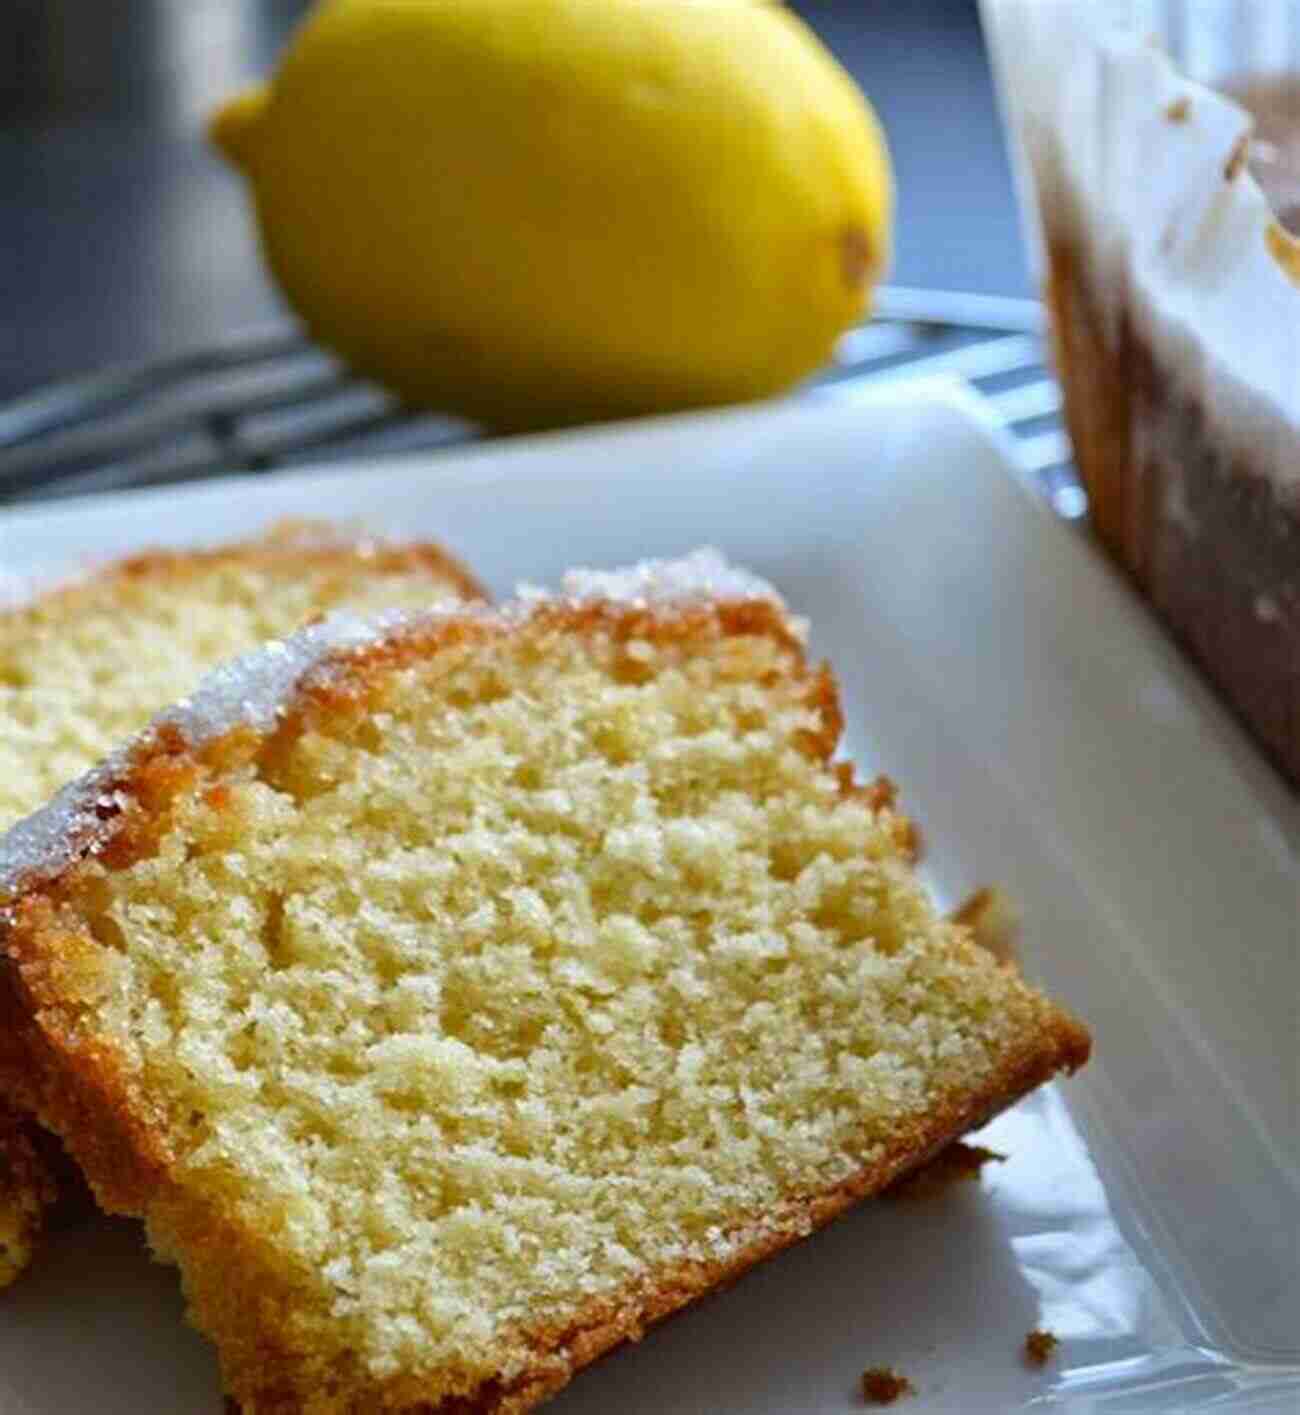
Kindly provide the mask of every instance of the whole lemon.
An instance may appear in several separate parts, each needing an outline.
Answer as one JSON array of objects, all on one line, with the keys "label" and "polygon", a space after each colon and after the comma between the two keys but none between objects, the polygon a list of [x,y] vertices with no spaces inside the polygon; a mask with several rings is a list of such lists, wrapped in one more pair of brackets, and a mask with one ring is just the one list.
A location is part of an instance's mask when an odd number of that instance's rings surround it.
[{"label": "whole lemon", "polygon": [[857,319],[887,258],[892,194],[888,157],[878,123],[854,83],[797,17],[776,6],[735,0],[327,0],[299,31],[271,83],[236,98],[214,117],[213,138],[250,179],[267,259],[279,283],[316,338],[411,403],[456,411],[501,427],[524,427],[755,398],[788,386],[827,358],[837,334]]}]

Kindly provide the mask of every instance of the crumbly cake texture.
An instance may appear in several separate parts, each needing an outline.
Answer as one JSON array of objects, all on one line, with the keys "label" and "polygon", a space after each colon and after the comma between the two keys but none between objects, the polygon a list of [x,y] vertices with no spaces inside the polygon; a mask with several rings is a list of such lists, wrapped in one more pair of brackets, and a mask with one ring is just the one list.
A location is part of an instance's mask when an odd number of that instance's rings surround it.
[{"label": "crumbly cake texture", "polygon": [[704,555],[615,576],[571,579],[559,597],[532,595],[501,611],[446,611],[379,625],[318,625],[287,645],[297,679],[265,652],[226,672],[5,842],[0,869],[17,896],[5,928],[40,1114],[70,1145],[106,1208],[144,1216],[155,1251],[179,1264],[193,1321],[217,1341],[227,1387],[246,1411],[526,1412],[599,1355],[834,1217],[1049,1077],[1087,1059],[1087,1031],[937,913],[911,870],[911,831],[885,781],[863,786],[831,759],[842,724],[830,673],[807,665],[798,629],[770,589]]},{"label": "crumbly cake texture", "polygon": [[[994,47],[1030,161],[1044,237],[1045,289],[1070,433],[1098,535],[1294,785],[1300,785],[1300,264],[1295,245],[1248,168],[1250,117],[1238,104],[1184,77],[1147,37],[1116,35],[1097,5],[1080,0],[990,0]],[[1269,7],[1241,6],[1236,37],[1250,55],[1255,21],[1263,43]]]},{"label": "crumbly cake texture", "polygon": [[[0,611],[0,831],[44,803],[60,786],[83,773],[163,708],[195,687],[205,671],[224,659],[293,632],[309,619],[343,605],[367,612],[393,603],[415,609],[451,597],[480,599],[483,591],[461,565],[435,545],[392,545],[315,523],[283,523],[257,541],[205,551],[156,551],[111,564],[33,596],[22,596],[14,583],[11,606]],[[44,1210],[59,1190],[46,1164],[44,1139],[17,1109],[0,1109],[0,1288],[16,1277],[31,1255]],[[0,1097],[20,1098],[27,1086],[22,1057],[14,1055],[0,1017]]]}]

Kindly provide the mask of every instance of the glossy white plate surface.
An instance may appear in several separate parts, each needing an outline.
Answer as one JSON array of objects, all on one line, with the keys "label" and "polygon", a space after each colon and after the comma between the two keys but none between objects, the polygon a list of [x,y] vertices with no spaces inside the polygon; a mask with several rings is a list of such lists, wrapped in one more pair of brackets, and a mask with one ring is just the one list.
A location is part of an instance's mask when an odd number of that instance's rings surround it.
[{"label": "glossy white plate surface", "polygon": [[[813,647],[838,670],[847,714],[846,751],[867,771],[888,771],[926,832],[928,875],[947,902],[982,883],[1000,881],[1023,906],[1025,970],[1076,1008],[1095,1030],[1095,1059],[1080,1076],[1019,1105],[980,1137],[1008,1158],[935,1199],[868,1205],[709,1303],[585,1374],[553,1405],[557,1415],[854,1411],[863,1366],[892,1364],[918,1388],[906,1410],[1286,1411],[1300,1402],[1300,1172],[1297,1015],[1300,1008],[1300,808],[1090,545],[1020,488],[1000,436],[974,396],[952,385],[889,387],[852,406],[805,402],[534,439],[318,473],[121,496],[0,514],[0,569],[14,575],[54,573],[151,543],[192,544],[245,535],[284,515],[353,518],[383,532],[444,538],[502,595],[519,579],[548,582],[573,563],[610,565],[712,543],[774,581],[814,624]],[[214,1363],[203,1342],[183,1328],[174,1274],[147,1262],[133,1226],[92,1220],[57,1234],[35,1272],[0,1300],[0,1413],[219,1411]],[[1030,1372],[1019,1359],[1025,1332],[1041,1325],[1062,1339],[1047,1368]]]}]

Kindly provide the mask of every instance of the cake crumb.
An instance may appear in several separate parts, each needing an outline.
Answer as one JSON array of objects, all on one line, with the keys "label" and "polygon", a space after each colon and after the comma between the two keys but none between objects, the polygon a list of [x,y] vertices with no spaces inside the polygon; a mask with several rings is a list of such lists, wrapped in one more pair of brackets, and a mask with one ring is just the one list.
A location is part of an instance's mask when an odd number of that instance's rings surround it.
[{"label": "cake crumb", "polygon": [[1165,111],[1165,116],[1170,122],[1179,123],[1187,121],[1191,110],[1190,98],[1186,95],[1182,95],[1169,104]]},{"label": "cake crumb", "polygon": [[1025,1362],[1034,1367],[1044,1367],[1059,1344],[1059,1340],[1052,1332],[1042,1329],[1035,1329],[1028,1332],[1025,1337],[1023,1351]]},{"label": "cake crumb", "polygon": [[1287,276],[1296,284],[1300,286],[1300,240],[1275,220],[1266,228],[1265,237],[1269,253]]},{"label": "cake crumb", "polygon": [[890,1187],[886,1192],[889,1198],[909,1200],[931,1197],[946,1190],[955,1184],[977,1179],[985,1163],[1005,1161],[1006,1156],[990,1149],[959,1141],[948,1145],[931,1160]]},{"label": "cake crumb", "polygon": [[1019,913],[1008,894],[997,886],[978,888],[948,916],[952,921],[969,929],[976,943],[994,955],[1001,963],[1017,963],[1017,942],[1020,926]]},{"label": "cake crumb", "polygon": [[1224,167],[1224,180],[1230,183],[1234,181],[1244,169],[1248,160],[1250,145],[1250,139],[1249,134],[1242,134],[1237,140],[1229,154]]},{"label": "cake crumb", "polygon": [[866,1368],[862,1375],[861,1387],[864,1402],[873,1405],[889,1405],[906,1395],[914,1394],[915,1388],[909,1380],[886,1365]]}]

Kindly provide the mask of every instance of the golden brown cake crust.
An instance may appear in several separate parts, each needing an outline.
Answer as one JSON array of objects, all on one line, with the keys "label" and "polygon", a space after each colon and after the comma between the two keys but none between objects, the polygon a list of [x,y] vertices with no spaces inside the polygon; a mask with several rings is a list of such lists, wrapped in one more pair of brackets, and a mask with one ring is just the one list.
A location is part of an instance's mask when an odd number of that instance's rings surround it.
[{"label": "golden brown cake crust", "polygon": [[[120,775],[103,789],[146,809],[108,808],[75,844],[77,859],[46,874],[26,877],[3,936],[22,1025],[17,1034],[41,1119],[66,1139],[106,1209],[149,1218],[151,1235],[166,1249],[187,1253],[186,1292],[196,1324],[219,1344],[227,1387],[250,1415],[285,1415],[301,1409],[304,1391],[323,1409],[435,1415],[521,1415],[561,1389],[581,1368],[696,1300],[722,1287],[900,1177],[1055,1074],[1082,1066],[1091,1050],[1088,1032],[1064,1011],[1054,1010],[1050,1027],[1007,1055],[993,1083],[977,1095],[952,1091],[917,1123],[899,1127],[879,1159],[850,1177],[819,1191],[795,1194],[733,1228],[734,1251],[724,1260],[675,1263],[582,1308],[577,1320],[524,1332],[533,1360],[511,1381],[467,1382],[464,1393],[430,1405],[419,1377],[402,1375],[378,1383],[350,1363],[329,1363],[297,1348],[291,1312],[302,1285],[270,1238],[188,1195],[170,1176],[174,1161],[157,1115],[110,1044],[86,1041],[75,1023],[86,998],[94,994],[98,949],[76,904],[91,883],[81,862],[91,853],[115,868],[145,858],[155,848],[172,802],[234,764],[271,762],[321,715],[362,714],[379,676],[440,649],[510,632],[499,620],[452,616],[421,623],[370,646],[331,654],[328,672],[309,672],[271,734],[240,728],[195,747],[169,727],[139,741]],[[734,635],[769,635],[803,656],[780,608],[758,600],[643,612],[607,604],[557,604],[535,611],[534,621],[567,633],[694,644]],[[826,763],[836,745],[842,721],[834,680],[826,669],[810,676],[807,701],[821,724],[802,744],[811,757]],[[837,773],[842,795],[856,796],[877,813],[892,804],[893,788],[884,780],[859,787],[847,769]],[[908,848],[910,825],[899,817],[899,845]],[[219,805],[220,785],[208,799]]]},{"label": "golden brown cake crust", "polygon": [[1066,393],[1065,420],[1088,495],[1090,522],[1109,552],[1128,566],[1140,585],[1146,587],[1145,557],[1131,527],[1137,518],[1129,500],[1138,493],[1125,477],[1130,461],[1132,414],[1129,384],[1119,374],[1119,354],[1111,355],[1111,342],[1102,323],[1101,311],[1089,297],[1083,255],[1073,244],[1052,234],[1049,238],[1049,266],[1044,295],[1052,316],[1050,329],[1055,366]]},{"label": "golden brown cake crust", "polygon": [[405,544],[347,536],[327,524],[298,519],[279,522],[260,538],[208,548],[186,549],[151,548],[98,567],[88,577],[48,589],[35,600],[0,611],[0,615],[22,615],[34,607],[71,607],[87,597],[98,597],[116,581],[167,581],[198,574],[222,563],[264,567],[282,564],[287,557],[305,568],[326,569],[337,567],[340,573],[355,572],[359,549],[368,567],[378,574],[428,573],[431,579],[449,584],[467,601],[486,601],[491,597],[463,563],[436,543]]}]

